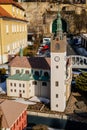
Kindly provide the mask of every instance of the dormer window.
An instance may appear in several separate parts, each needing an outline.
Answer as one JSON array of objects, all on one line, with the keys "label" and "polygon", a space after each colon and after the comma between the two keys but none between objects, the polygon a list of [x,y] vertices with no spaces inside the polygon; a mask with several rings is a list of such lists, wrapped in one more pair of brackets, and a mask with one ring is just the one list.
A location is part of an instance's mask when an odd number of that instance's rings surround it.
[{"label": "dormer window", "polygon": [[18,70],[16,70],[16,74],[19,73],[21,72]]},{"label": "dormer window", "polygon": [[37,71],[35,71],[35,75],[38,76],[39,76],[39,72]]},{"label": "dormer window", "polygon": [[44,76],[47,77],[49,76],[48,72],[44,72]]},{"label": "dormer window", "polygon": [[29,74],[29,71],[27,70],[24,72],[27,74]]}]

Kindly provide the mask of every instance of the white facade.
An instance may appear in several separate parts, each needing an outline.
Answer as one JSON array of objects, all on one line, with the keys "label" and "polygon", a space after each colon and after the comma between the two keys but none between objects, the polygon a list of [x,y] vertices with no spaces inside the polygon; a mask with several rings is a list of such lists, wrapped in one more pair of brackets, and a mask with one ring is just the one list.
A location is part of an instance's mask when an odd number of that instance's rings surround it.
[{"label": "white facade", "polygon": [[[49,81],[40,80],[36,80],[33,78],[33,74],[34,76],[35,72],[39,72],[39,75],[41,70],[35,69],[32,70],[31,68],[23,68],[15,67],[11,67],[10,70],[11,78],[8,78],[7,81],[7,95],[9,96],[18,97],[29,98],[33,96],[36,96],[41,97],[50,98],[50,81],[48,80]],[[41,76],[45,76],[44,75],[45,72],[49,74],[47,75],[50,75],[49,70],[42,70]],[[25,79],[23,78],[25,74],[28,75],[29,76],[28,79]],[[29,72],[29,73],[26,74],[27,73],[25,72]],[[19,72],[19,76],[16,74],[18,74]],[[19,79],[17,78],[19,77]]]},{"label": "white facade", "polygon": [[[53,110],[63,112],[65,110],[66,104],[66,59],[65,61],[66,52],[62,53],[51,53],[51,65],[52,65],[51,69],[52,67],[51,72],[51,110]],[[57,55],[59,57],[59,61],[56,61],[54,60]]]}]

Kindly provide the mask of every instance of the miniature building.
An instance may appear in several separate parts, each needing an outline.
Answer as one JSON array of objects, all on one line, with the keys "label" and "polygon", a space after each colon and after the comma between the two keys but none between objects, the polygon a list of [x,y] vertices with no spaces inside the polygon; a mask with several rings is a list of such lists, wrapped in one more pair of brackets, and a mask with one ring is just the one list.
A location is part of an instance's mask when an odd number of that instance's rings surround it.
[{"label": "miniature building", "polygon": [[29,98],[33,96],[40,96],[48,98],[50,98],[50,81],[49,83],[50,79],[50,59],[48,58],[44,59],[46,58],[40,57],[29,57],[31,58],[24,56],[16,56],[9,65],[10,65],[11,75],[7,80],[7,95],[10,96],[21,97],[25,98]]},{"label": "miniature building", "polygon": [[27,21],[25,20],[24,13],[25,10],[16,2],[15,2],[12,0],[0,0],[0,64],[2,64],[8,62],[8,60],[9,56],[13,56],[19,52],[20,44],[23,48],[27,46]]},{"label": "miniature building", "polygon": [[1,101],[0,99],[0,117],[1,123],[0,123],[1,125],[1,129],[4,130],[22,130],[26,127],[27,123],[27,112],[26,114],[27,105],[13,101],[9,100],[5,100]]}]

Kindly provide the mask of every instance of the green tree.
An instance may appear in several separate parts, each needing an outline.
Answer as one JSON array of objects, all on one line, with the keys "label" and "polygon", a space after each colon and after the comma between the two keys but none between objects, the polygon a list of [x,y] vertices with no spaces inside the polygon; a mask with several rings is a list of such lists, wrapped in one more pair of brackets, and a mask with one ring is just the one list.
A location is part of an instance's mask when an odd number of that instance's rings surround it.
[{"label": "green tree", "polygon": [[78,77],[77,75],[76,82],[76,87],[81,90],[87,92],[87,72],[82,72],[82,75],[81,73]]},{"label": "green tree", "polygon": [[4,68],[1,69],[1,74],[4,75],[6,74],[6,69]]}]

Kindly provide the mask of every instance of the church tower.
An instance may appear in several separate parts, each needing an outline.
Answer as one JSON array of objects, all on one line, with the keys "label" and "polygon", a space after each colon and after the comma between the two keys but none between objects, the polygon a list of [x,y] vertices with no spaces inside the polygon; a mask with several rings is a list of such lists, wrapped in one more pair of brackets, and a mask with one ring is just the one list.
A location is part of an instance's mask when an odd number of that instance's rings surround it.
[{"label": "church tower", "polygon": [[57,25],[56,36],[53,36],[52,40],[51,41],[51,110],[55,111],[64,112],[64,111],[66,107],[66,44],[67,44],[66,40],[66,36],[64,36],[62,29],[62,24],[60,12],[58,10],[57,21]]}]

